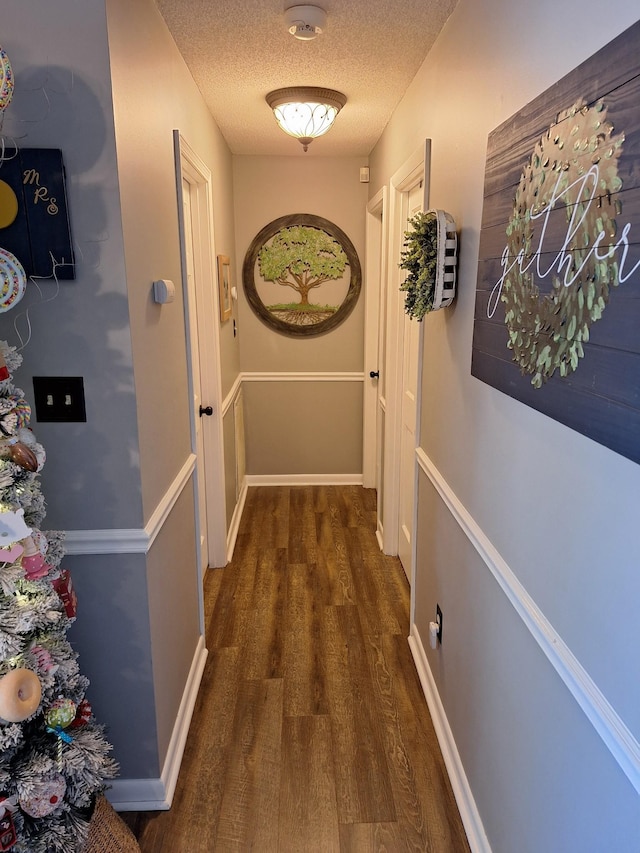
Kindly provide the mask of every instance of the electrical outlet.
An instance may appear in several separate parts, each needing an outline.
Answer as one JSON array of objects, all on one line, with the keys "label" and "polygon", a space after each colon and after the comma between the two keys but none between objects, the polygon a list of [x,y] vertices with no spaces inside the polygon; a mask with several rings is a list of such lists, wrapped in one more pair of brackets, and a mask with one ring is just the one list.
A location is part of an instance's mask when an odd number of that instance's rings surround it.
[{"label": "electrical outlet", "polygon": [[437,635],[439,644],[442,644],[443,628],[443,617],[442,610],[438,604],[436,607],[436,620],[435,620],[438,625],[438,633]]},{"label": "electrical outlet", "polygon": [[34,377],[33,381],[36,418],[38,422],[86,422],[86,414],[83,381],[82,377]]}]

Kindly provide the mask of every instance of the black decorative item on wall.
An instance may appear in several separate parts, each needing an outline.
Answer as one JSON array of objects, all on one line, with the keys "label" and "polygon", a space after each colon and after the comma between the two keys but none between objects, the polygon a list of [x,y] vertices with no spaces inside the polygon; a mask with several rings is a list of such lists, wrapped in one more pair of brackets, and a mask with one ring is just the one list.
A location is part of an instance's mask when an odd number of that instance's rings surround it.
[{"label": "black decorative item on wall", "polygon": [[491,133],[488,148],[473,340],[472,375],[636,462],[640,462],[640,168],[640,112],[638,97],[640,74],[640,21]]},{"label": "black decorative item on wall", "polygon": [[361,287],[361,267],[355,248],[345,233],[337,226],[324,218],[310,214],[293,214],[276,219],[261,229],[250,245],[243,264],[243,287],[251,308],[266,326],[291,336],[315,336],[334,329],[347,318],[355,306]]},{"label": "black decorative item on wall", "polygon": [[11,211],[0,221],[0,245],[18,258],[28,277],[49,278],[55,277],[60,280],[75,279],[75,270],[66,194],[65,176],[62,153],[59,149],[20,148],[16,149],[4,149],[0,173],[0,188],[3,197],[11,206]]}]

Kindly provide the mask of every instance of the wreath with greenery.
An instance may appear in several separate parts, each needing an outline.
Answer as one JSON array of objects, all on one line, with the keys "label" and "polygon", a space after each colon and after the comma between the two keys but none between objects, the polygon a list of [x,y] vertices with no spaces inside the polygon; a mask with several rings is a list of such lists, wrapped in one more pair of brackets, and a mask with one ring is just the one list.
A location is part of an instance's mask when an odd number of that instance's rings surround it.
[{"label": "wreath with greenery", "polygon": [[405,303],[405,313],[421,322],[425,314],[433,310],[436,285],[438,246],[438,226],[436,210],[416,213],[409,221],[410,230],[405,232],[403,248],[399,267],[409,273],[399,290],[406,292]]},{"label": "wreath with greenery", "polygon": [[[614,135],[605,104],[601,100],[591,107],[580,101],[559,115],[556,124],[540,138],[522,173],[515,197],[513,211],[506,230],[509,259],[523,258],[520,263],[514,263],[505,278],[501,295],[509,337],[507,344],[523,374],[532,375],[531,385],[538,390],[557,370],[562,378],[575,371],[584,353],[583,343],[589,340],[590,326],[601,318],[609,298],[610,286],[618,286],[618,264],[610,248],[608,256],[594,251],[602,236],[607,235],[602,248],[615,243],[616,225],[615,216],[621,212],[621,202],[610,197],[622,189],[622,180],[618,173],[618,160],[622,152],[624,133]],[[571,269],[554,276],[551,292],[542,294],[535,279],[532,257],[542,238],[534,233],[535,219],[540,217],[543,234],[546,227],[544,213],[555,205],[559,210],[563,203],[570,236]],[[597,200],[591,197],[592,183],[597,177]]]}]

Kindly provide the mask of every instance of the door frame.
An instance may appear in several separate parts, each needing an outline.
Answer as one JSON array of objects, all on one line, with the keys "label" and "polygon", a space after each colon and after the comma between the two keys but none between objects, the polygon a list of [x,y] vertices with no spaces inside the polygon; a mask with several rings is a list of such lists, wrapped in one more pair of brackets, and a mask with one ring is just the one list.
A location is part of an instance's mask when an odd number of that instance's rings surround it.
[{"label": "door frame", "polygon": [[[398,552],[398,525],[400,493],[400,460],[402,372],[403,368],[402,293],[399,288],[401,278],[399,263],[406,223],[402,221],[403,196],[419,182],[423,181],[423,209],[428,210],[430,171],[431,140],[427,139],[393,175],[390,182],[389,204],[388,267],[386,340],[386,420],[384,449],[383,542],[384,553],[396,556]],[[416,402],[416,439],[419,435],[421,393],[421,371],[423,332],[421,328],[419,350],[418,383]],[[416,478],[414,489],[414,532],[413,536],[411,576],[413,589],[415,558],[415,548]]]},{"label": "door frame", "polygon": [[[207,565],[211,567],[223,566],[227,563],[224,452],[220,363],[220,337],[216,297],[218,293],[211,180],[211,173],[208,167],[192,149],[178,130],[173,130],[178,205],[182,286],[184,296],[189,394],[189,400],[193,400],[193,376],[192,361],[195,345],[199,348],[201,395],[204,403],[212,406],[214,415],[203,419],[204,460],[205,482],[200,484],[196,467],[194,471],[194,498],[196,502],[196,526],[198,557],[198,567],[202,564],[200,549],[199,514],[197,508],[203,492],[207,508]],[[194,235],[194,280],[197,309],[196,313],[198,330],[197,341],[192,340],[190,317],[195,307],[190,307],[185,258],[182,179],[195,189],[196,203],[192,208],[192,231]],[[192,453],[197,454],[195,411],[190,405],[190,425]]]},{"label": "door frame", "polygon": [[377,422],[378,380],[369,376],[371,370],[380,372],[385,366],[380,364],[380,323],[381,319],[380,298],[387,275],[387,242],[385,232],[386,225],[387,187],[385,186],[376,193],[366,206],[365,234],[366,245],[365,256],[365,325],[364,358],[363,421],[363,487],[368,488],[377,487],[376,476],[376,468],[378,444]]}]

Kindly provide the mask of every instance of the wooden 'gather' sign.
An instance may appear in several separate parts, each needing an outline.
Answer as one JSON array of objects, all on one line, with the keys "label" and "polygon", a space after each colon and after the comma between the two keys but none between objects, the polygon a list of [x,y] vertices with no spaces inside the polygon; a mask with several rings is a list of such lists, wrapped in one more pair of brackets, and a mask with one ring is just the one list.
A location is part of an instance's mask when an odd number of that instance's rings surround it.
[{"label": "wooden 'gather' sign", "polygon": [[640,463],[640,21],[491,133],[488,146],[474,326],[472,375],[635,461]]}]

